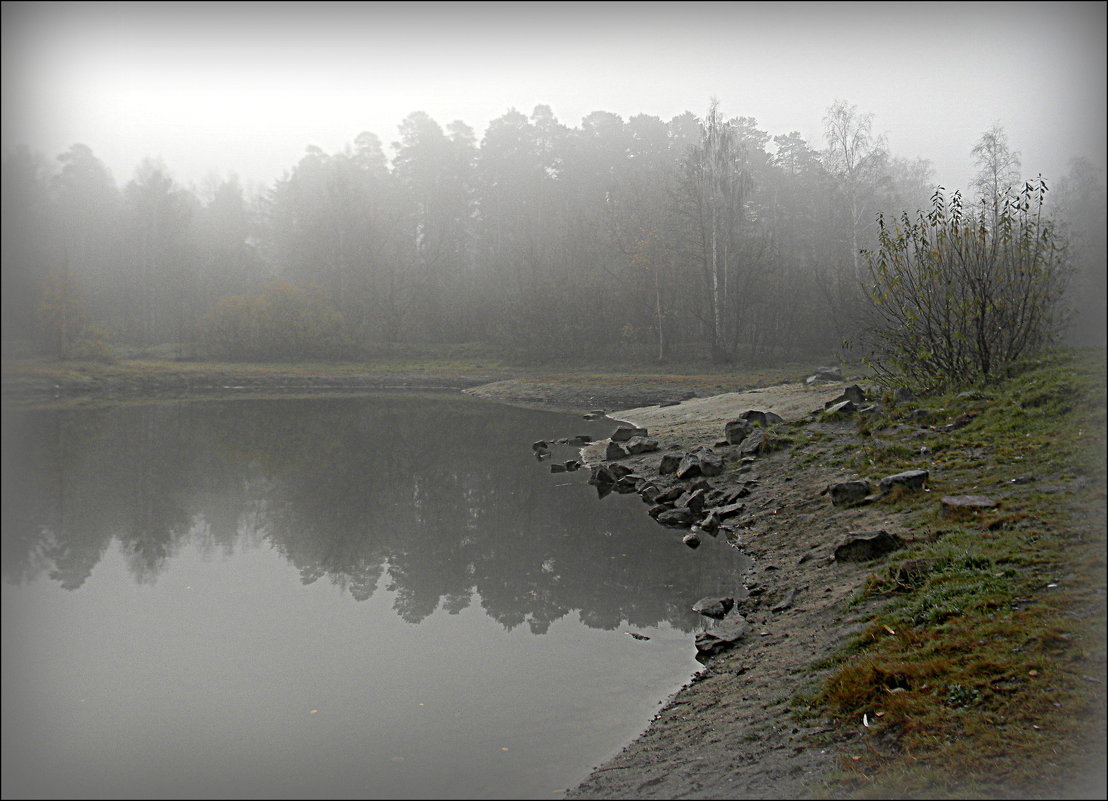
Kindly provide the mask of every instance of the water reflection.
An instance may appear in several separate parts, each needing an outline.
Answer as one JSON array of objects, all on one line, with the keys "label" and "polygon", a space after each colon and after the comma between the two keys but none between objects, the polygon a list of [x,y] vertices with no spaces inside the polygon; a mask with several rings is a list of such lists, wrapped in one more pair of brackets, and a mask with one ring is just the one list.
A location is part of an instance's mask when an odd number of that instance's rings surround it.
[{"label": "water reflection", "polygon": [[668,624],[687,632],[701,624],[688,607],[702,595],[736,589],[739,555],[722,545],[688,551],[674,534],[650,521],[635,495],[596,500],[582,473],[552,475],[530,455],[530,441],[548,436],[607,435],[614,425],[536,411],[501,407],[464,396],[385,394],[367,397],[187,403],[75,411],[5,412],[3,428],[3,572],[7,581],[22,584],[45,574],[65,590],[79,589],[116,540],[137,583],[153,583],[186,543],[226,554],[267,543],[297,568],[304,585],[327,579],[362,603],[383,586],[394,595],[394,610],[405,622],[418,623],[440,608],[455,615],[478,600],[484,613],[509,630],[522,626],[539,635],[571,612],[593,629]]}]

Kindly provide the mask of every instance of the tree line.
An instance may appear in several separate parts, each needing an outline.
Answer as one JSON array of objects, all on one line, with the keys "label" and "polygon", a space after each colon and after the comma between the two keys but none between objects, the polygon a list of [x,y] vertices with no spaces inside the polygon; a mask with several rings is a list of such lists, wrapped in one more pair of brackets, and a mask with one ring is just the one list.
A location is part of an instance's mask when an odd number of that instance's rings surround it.
[{"label": "tree line", "polygon": [[[528,116],[513,109],[491,122],[481,139],[462,121],[443,126],[421,111],[404,118],[390,158],[377,135],[363,132],[338,154],[312,147],[272,186],[249,198],[235,176],[198,189],[180,186],[163,163],[148,158],[121,189],[89,147],[75,143],[52,164],[23,146],[8,153],[3,163],[3,334],[5,341],[32,339],[49,352],[71,358],[107,357],[113,344],[142,348],[174,342],[180,354],[233,359],[356,358],[370,347],[402,343],[490,343],[520,357],[537,360],[621,356],[664,360],[773,361],[831,352],[856,333],[867,273],[862,253],[881,246],[877,218],[927,208],[935,191],[929,161],[894,156],[873,128],[873,117],[840,100],[825,110],[823,143],[809,143],[797,131],[770,136],[750,117],[726,117],[714,100],[703,119],[687,112],[672,119],[594,111],[572,129],[541,104]],[[1055,195],[1090,265],[1086,281],[1103,286],[1104,187],[1086,162],[1078,162]],[[972,154],[979,169],[976,193],[995,198],[1021,183],[1019,159],[998,125],[986,132]]]}]

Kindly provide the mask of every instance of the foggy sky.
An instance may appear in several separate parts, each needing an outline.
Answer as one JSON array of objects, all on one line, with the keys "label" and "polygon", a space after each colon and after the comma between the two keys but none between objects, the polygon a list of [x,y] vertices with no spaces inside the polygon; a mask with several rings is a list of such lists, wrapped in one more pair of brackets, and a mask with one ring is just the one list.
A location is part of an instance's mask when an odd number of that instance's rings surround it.
[{"label": "foggy sky", "polygon": [[77,141],[87,144],[124,184],[144,157],[160,157],[178,181],[200,187],[208,177],[237,173],[248,186],[269,185],[297,162],[309,144],[336,153],[364,130],[378,134],[390,155],[400,122],[412,111],[425,111],[443,126],[459,118],[482,136],[489,122],[514,107],[528,115],[537,104],[548,104],[561,122],[573,128],[592,110],[670,118],[687,110],[701,117],[714,96],[726,116],[751,116],[772,136],[798,130],[814,147],[824,147],[821,117],[839,97],[874,115],[874,132],[886,134],[892,155],[933,161],[936,183],[963,188],[974,171],[970,150],[987,127],[1002,124],[1028,175],[1062,176],[1071,157],[1084,155],[1103,167],[1105,156],[1105,3],[243,3],[3,3],[3,147],[24,143],[51,159]]}]

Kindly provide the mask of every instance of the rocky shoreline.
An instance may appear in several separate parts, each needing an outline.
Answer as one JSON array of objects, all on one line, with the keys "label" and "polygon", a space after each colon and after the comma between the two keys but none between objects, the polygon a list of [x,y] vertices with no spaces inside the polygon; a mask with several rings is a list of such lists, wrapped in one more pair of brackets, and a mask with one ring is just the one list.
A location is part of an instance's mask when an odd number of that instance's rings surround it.
[{"label": "rocky shoreline", "polygon": [[[835,380],[774,387],[609,412],[616,428],[611,438],[585,444],[567,436],[560,443],[582,445],[580,462],[602,501],[609,492],[640,494],[646,512],[695,549],[703,536],[724,537],[753,560],[748,574],[737,577],[734,597],[704,600],[705,614],[723,618],[691,643],[705,667],[665,703],[644,732],[568,792],[570,798],[778,798],[811,795],[853,738],[812,723],[804,724],[789,713],[792,696],[826,674],[811,667],[864,627],[871,609],[847,604],[872,569],[863,565],[865,553],[854,559],[835,549],[853,541],[857,549],[877,531],[896,544],[910,537],[880,505],[833,503],[827,488],[855,477],[820,462],[819,453],[857,436],[852,418],[831,407],[842,402],[844,382]],[[794,449],[788,435],[799,427],[818,430],[821,442],[811,450]],[[577,464],[551,463],[552,472],[577,469]],[[531,444],[540,460],[549,443],[542,441]]]}]

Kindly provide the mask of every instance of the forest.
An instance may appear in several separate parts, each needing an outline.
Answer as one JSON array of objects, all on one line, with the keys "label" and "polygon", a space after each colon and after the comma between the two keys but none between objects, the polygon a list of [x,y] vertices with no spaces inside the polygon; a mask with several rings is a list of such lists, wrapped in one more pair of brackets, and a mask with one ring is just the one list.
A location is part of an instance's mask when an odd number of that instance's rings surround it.
[{"label": "forest", "polygon": [[443,126],[422,111],[408,115],[388,151],[377,134],[362,132],[338,154],[312,147],[272,185],[249,196],[234,175],[196,187],[182,187],[162,161],[148,157],[121,188],[90,147],[77,143],[51,160],[22,145],[5,154],[3,165],[3,335],[5,349],[90,360],[172,344],[175,357],[255,361],[357,359],[370,349],[406,343],[483,343],[527,362],[591,358],[760,364],[843,354],[859,343],[860,312],[880,276],[866,256],[882,248],[880,215],[892,221],[958,197],[968,208],[995,209],[998,198],[1036,183],[1064,254],[1066,284],[1059,297],[1072,313],[1059,332],[1069,344],[1104,344],[1105,200],[1103,178],[1084,158],[1074,157],[1068,175],[1030,177],[1000,123],[987,130],[967,157],[978,173],[964,197],[935,185],[929,160],[894,155],[877,132],[873,116],[840,99],[825,110],[823,142],[807,142],[796,131],[771,134],[750,117],[727,117],[714,100],[702,118],[688,111],[671,119],[595,111],[570,128],[542,104],[528,116],[512,108],[490,124],[481,138],[461,120]]}]

